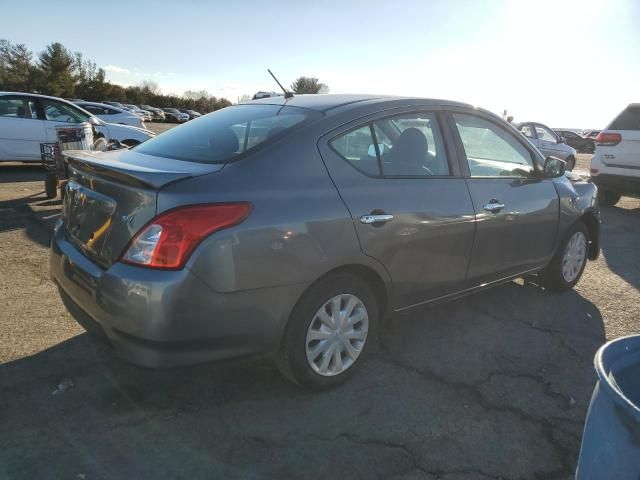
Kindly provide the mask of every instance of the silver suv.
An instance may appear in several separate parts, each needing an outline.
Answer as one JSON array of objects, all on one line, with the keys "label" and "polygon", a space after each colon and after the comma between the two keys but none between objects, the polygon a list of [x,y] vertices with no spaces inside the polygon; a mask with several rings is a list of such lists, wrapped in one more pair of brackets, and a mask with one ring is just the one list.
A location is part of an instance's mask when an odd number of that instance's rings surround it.
[{"label": "silver suv", "polygon": [[565,161],[567,170],[573,170],[576,164],[577,153],[575,149],[567,144],[565,139],[557,134],[547,126],[540,123],[532,122],[521,122],[517,127],[524,136],[536,147],[542,152],[544,156],[554,156]]},{"label": "silver suv", "polygon": [[591,161],[590,173],[594,183],[599,186],[599,199],[602,205],[609,206],[615,205],[622,195],[640,197],[640,104],[635,103],[628,106],[616,117],[606,129],[600,132],[596,138],[596,149]]}]

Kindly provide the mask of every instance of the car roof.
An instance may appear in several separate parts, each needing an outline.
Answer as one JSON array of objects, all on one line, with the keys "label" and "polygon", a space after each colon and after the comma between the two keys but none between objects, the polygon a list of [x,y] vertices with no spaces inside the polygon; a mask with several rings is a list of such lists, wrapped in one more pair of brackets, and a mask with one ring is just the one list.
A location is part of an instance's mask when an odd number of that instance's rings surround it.
[{"label": "car roof", "polygon": [[444,100],[414,97],[375,95],[353,94],[294,94],[294,96],[289,98],[282,96],[277,96],[258,99],[243,103],[243,105],[252,104],[277,105],[285,105],[306,108],[323,112],[350,105],[355,107],[365,102],[369,105],[376,104],[405,102],[409,104],[432,105],[442,105],[468,107],[474,108],[472,106],[464,103]]}]

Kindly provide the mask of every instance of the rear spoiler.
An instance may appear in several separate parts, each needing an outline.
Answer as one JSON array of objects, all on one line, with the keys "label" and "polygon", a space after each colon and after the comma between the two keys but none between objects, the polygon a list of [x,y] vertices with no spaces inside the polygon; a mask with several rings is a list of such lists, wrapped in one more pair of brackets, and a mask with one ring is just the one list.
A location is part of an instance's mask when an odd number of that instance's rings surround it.
[{"label": "rear spoiler", "polygon": [[144,187],[158,189],[170,183],[189,178],[209,173],[214,173],[222,169],[225,165],[196,163],[151,156],[138,153],[133,150],[124,149],[110,152],[88,151],[77,151],[73,150],[62,152],[70,167],[99,177],[111,179],[119,183],[127,184],[138,187]]}]

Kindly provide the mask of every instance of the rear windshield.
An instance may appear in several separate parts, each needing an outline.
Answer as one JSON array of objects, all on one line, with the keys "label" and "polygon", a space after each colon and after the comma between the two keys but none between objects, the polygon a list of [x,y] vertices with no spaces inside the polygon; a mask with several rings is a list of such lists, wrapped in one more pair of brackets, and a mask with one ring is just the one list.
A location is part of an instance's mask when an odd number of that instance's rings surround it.
[{"label": "rear windshield", "polygon": [[640,107],[636,106],[629,106],[621,113],[618,116],[611,124],[608,128],[608,130],[640,130]]},{"label": "rear windshield", "polygon": [[280,135],[318,112],[295,107],[268,105],[238,105],[225,108],[191,121],[181,126],[165,132],[136,147],[136,151],[150,155],[200,163],[229,163],[237,157],[269,139]]}]

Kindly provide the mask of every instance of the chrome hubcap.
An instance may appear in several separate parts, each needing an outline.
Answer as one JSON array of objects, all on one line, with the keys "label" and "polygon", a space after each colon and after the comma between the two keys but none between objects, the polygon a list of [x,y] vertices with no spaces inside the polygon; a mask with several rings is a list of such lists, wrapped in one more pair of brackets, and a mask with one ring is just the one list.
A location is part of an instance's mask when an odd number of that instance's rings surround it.
[{"label": "chrome hubcap", "polygon": [[587,242],[584,233],[580,232],[575,232],[569,240],[564,253],[562,267],[562,271],[565,282],[573,282],[579,274],[586,259],[586,252]]},{"label": "chrome hubcap", "polygon": [[305,346],[308,363],[315,372],[323,376],[333,376],[341,373],[351,367],[362,351],[366,342],[369,324],[368,313],[362,301],[353,294],[342,294],[334,297],[321,306],[315,315],[308,329]]}]

